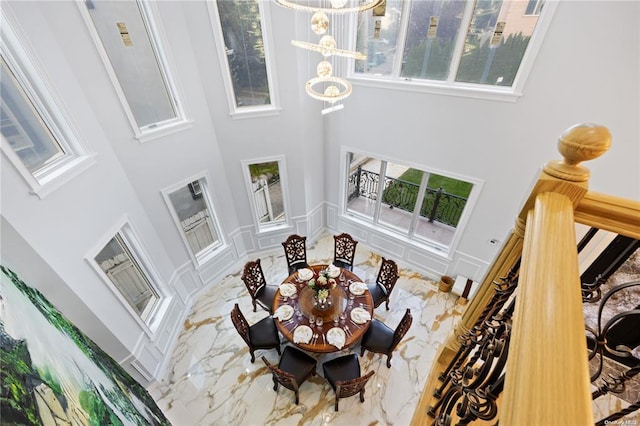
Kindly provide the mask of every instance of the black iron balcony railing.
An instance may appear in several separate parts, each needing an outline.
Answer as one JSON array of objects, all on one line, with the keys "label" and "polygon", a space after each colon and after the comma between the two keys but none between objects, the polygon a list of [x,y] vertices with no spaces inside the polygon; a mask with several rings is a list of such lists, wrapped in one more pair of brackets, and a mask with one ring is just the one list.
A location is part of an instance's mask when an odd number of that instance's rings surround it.
[{"label": "black iron balcony railing", "polygon": [[[426,218],[430,222],[437,222],[456,227],[459,221],[467,201],[466,198],[445,192],[442,188],[438,189],[426,188],[420,211],[420,216]],[[414,212],[419,193],[419,185],[395,178],[385,177],[383,185],[382,202],[391,207],[400,209],[412,213]],[[349,188],[348,203],[358,197],[362,197],[374,200],[378,197],[380,181],[379,173],[368,171],[358,167],[349,177]]]}]

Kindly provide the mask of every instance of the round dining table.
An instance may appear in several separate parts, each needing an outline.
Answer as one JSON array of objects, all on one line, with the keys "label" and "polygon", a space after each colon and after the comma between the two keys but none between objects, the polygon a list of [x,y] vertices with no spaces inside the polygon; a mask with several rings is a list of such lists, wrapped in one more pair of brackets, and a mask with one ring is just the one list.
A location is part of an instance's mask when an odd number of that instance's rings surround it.
[{"label": "round dining table", "polygon": [[[351,311],[356,308],[365,309],[373,319],[373,301],[368,289],[359,295],[351,293],[349,286],[354,282],[361,282],[360,278],[351,271],[341,268],[341,275],[335,278],[336,286],[330,290],[329,299],[329,306],[321,308],[314,304],[314,292],[308,285],[310,281],[298,280],[298,272],[294,272],[282,282],[293,284],[297,291],[293,297],[284,297],[279,289],[274,297],[273,306],[273,312],[277,311],[280,306],[287,304],[294,308],[294,313],[289,320],[274,319],[279,331],[289,342],[306,351],[321,353],[329,353],[339,351],[350,347],[357,343],[369,327],[371,322],[370,320],[361,324],[353,321]],[[341,349],[327,341],[326,333],[333,327],[338,327],[345,331],[345,343]],[[297,327],[303,325],[310,326],[314,336],[309,343],[294,342],[294,332]],[[319,272],[330,266],[325,264],[309,266],[317,279]],[[322,318],[321,326],[310,319]]]}]

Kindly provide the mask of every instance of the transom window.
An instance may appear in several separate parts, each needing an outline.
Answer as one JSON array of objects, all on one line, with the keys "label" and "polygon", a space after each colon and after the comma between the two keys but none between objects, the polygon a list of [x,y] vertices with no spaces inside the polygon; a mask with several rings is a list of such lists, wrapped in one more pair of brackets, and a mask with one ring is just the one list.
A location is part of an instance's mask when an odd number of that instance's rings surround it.
[{"label": "transom window", "polygon": [[543,7],[543,1],[521,1],[483,0],[471,1],[449,0],[428,0],[418,1],[386,0],[385,16],[374,16],[373,10],[359,15],[357,38],[357,49],[367,55],[366,61],[355,61],[355,75],[391,80],[444,84],[452,86],[476,85],[513,87],[524,57],[538,23],[538,15]]},{"label": "transom window", "polygon": [[213,27],[220,36],[217,40],[220,61],[224,69],[223,76],[225,80],[230,108],[232,112],[250,116],[267,111],[273,111],[276,105],[274,97],[275,93],[272,76],[273,72],[268,57],[268,39],[266,14],[268,5],[257,0],[218,0],[212,3],[208,3]]},{"label": "transom window", "polygon": [[440,250],[446,251],[452,244],[475,185],[471,182],[418,169],[365,155],[349,152],[347,156],[348,162],[348,171],[346,183],[346,212],[363,221],[374,225],[378,225],[401,236],[423,243]]},{"label": "transom window", "polygon": [[258,161],[244,161],[245,175],[249,192],[249,196],[258,230],[263,231],[269,230],[275,227],[284,226],[288,223],[287,211],[286,168],[284,164],[284,159],[269,159]]},{"label": "transom window", "polygon": [[103,47],[108,68],[113,72],[112,76],[117,89],[134,128],[138,134],[148,132],[184,121],[183,114],[177,101],[176,90],[171,80],[165,55],[160,48],[158,35],[155,30],[154,22],[145,2],[133,1],[103,1],[85,0],[85,5],[99,41]]},{"label": "transom window", "polygon": [[191,256],[194,260],[196,265],[200,265],[210,258],[214,251],[223,244],[218,223],[215,216],[212,201],[206,179],[203,177],[162,192],[170,206],[173,217],[189,250]]}]

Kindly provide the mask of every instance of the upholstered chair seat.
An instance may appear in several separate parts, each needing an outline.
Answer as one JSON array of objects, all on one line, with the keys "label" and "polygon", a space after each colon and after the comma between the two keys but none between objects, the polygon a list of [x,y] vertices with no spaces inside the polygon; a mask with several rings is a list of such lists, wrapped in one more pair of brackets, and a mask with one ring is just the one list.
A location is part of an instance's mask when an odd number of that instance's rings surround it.
[{"label": "upholstered chair seat", "polygon": [[357,354],[350,354],[344,356],[338,357],[324,363],[322,367],[324,376],[335,392],[335,411],[338,411],[339,399],[359,394],[361,402],[364,402],[364,386],[374,374],[374,370],[369,372],[362,377]]},{"label": "upholstered chair seat", "polygon": [[272,313],[272,308],[275,297],[279,287],[268,285],[264,285],[257,290],[255,297],[258,303],[271,313]]},{"label": "upholstered chair seat", "polygon": [[376,319],[372,319],[370,326],[365,333],[361,342],[361,356],[363,356],[366,350],[376,353],[387,354],[387,367],[391,368],[391,360],[393,352],[407,332],[412,322],[412,314],[408,308],[395,330],[391,329],[387,325]]},{"label": "upholstered chair seat", "polygon": [[237,302],[231,312],[232,323],[249,348],[252,364],[255,360],[254,350],[265,349],[276,349],[279,355],[281,353],[280,346],[280,339],[278,331],[273,319],[271,316],[265,317],[253,325],[249,325],[244,315],[239,308]]},{"label": "upholstered chair seat", "polygon": [[374,318],[372,320],[369,328],[363,337],[362,341],[362,345],[366,347],[369,351],[377,353],[386,353],[393,343],[394,330],[392,329],[382,322]]},{"label": "upholstered chair seat", "polygon": [[373,301],[373,306],[376,307],[380,305],[387,300],[387,296],[386,292],[382,286],[377,283],[372,284],[367,284],[368,291],[369,291]]},{"label": "upholstered chair seat", "polygon": [[317,363],[315,359],[302,351],[291,346],[286,346],[280,359],[278,366],[272,365],[263,355],[262,360],[272,372],[272,378],[274,385],[273,389],[277,392],[279,383],[294,392],[296,406],[299,402],[299,387],[309,378],[316,374],[316,367]]}]

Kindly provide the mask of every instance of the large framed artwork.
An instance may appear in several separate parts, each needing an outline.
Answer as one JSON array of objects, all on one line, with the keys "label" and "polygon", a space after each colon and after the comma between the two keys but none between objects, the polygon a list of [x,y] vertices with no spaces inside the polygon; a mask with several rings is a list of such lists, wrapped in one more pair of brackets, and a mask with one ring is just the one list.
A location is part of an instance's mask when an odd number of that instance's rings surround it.
[{"label": "large framed artwork", "polygon": [[38,291],[28,286],[11,270],[0,265],[0,418],[2,424],[31,425],[171,425],[146,390],[137,382],[116,362],[66,318]]}]

